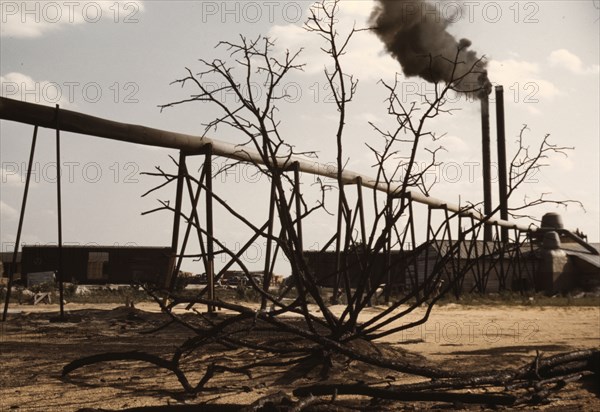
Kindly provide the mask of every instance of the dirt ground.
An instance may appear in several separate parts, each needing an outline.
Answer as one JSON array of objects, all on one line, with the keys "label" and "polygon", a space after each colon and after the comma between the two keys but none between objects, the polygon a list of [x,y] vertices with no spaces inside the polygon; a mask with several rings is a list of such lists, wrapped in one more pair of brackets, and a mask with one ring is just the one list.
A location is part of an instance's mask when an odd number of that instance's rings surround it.
[{"label": "dirt ground", "polygon": [[[182,328],[171,327],[152,334],[139,334],[163,323],[164,318],[154,303],[139,303],[135,312],[115,304],[67,304],[66,309],[78,322],[57,323],[49,321],[58,311],[57,305],[12,305],[8,321],[0,324],[0,411],[74,411],[84,408],[120,409],[141,406],[210,403],[249,404],[262,396],[282,390],[289,394],[294,387],[311,384],[310,375],[294,377],[291,371],[256,370],[251,379],[243,375],[227,373],[215,376],[208,385],[209,390],[195,397],[185,396],[176,377],[149,364],[133,362],[109,362],[85,367],[74,372],[65,379],[60,377],[63,366],[74,359],[103,352],[140,350],[166,355],[190,333]],[[520,366],[532,360],[538,350],[548,355],[580,348],[598,348],[600,344],[600,307],[468,306],[449,304],[434,309],[429,321],[425,325],[388,337],[384,341],[390,346],[409,351],[404,356],[424,359],[447,369],[480,370]],[[574,382],[560,392],[550,405],[527,407],[523,409],[562,411],[600,410],[600,392],[594,382]],[[403,383],[419,381],[414,377],[363,366],[339,377],[346,383],[365,382],[384,382]],[[247,357],[260,356],[248,350],[224,354],[221,347],[209,347],[185,368],[194,383],[204,374],[203,365],[211,361],[227,362],[231,357]],[[395,405],[391,410],[423,410],[436,409],[455,410],[456,406],[413,402]],[[365,319],[382,311],[384,307],[373,307],[363,313]],[[403,320],[406,324],[423,314],[418,310]],[[332,310],[339,312],[343,309],[339,305]],[[479,405],[469,410],[481,410]]]}]

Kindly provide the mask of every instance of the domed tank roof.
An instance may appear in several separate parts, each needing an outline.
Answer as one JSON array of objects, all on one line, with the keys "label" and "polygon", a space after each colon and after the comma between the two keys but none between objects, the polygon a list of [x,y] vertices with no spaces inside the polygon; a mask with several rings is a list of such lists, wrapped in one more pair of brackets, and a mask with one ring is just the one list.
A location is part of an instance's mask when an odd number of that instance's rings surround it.
[{"label": "domed tank roof", "polygon": [[557,213],[550,212],[545,214],[542,218],[541,224],[541,228],[546,229],[564,229],[564,227],[561,215]]}]

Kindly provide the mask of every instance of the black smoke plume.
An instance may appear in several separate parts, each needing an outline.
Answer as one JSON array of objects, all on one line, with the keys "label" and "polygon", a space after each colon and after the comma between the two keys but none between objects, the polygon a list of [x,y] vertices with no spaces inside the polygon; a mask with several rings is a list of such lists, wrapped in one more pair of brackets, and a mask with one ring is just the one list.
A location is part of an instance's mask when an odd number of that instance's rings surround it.
[{"label": "black smoke plume", "polygon": [[[440,82],[451,83],[455,90],[476,96],[491,92],[491,85],[487,77],[486,62],[478,57],[476,52],[470,49],[471,41],[467,39],[457,40],[446,30],[450,23],[449,16],[442,16],[439,5],[422,0],[376,0],[376,5],[370,17],[370,25],[384,43],[387,49],[400,63],[406,77],[418,76],[430,82]],[[469,71],[473,71],[459,81],[456,81]],[[454,65],[455,60],[459,63]]]}]

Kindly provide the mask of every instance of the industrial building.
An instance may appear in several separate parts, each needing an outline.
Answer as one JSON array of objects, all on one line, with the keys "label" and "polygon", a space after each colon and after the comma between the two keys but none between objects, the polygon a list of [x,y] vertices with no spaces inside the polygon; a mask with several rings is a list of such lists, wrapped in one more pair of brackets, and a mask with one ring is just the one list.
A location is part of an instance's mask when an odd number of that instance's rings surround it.
[{"label": "industrial building", "polygon": [[[169,277],[172,259],[172,250],[168,247],[88,246],[63,246],[61,259],[62,277],[63,281],[84,284],[129,284],[133,282],[152,283],[164,286]],[[21,280],[26,283],[28,274],[34,273],[58,271],[59,262],[59,248],[55,245],[31,245],[24,246],[19,254],[18,264],[14,273],[20,276]],[[12,258],[12,253],[2,253],[4,271],[3,276],[8,276],[8,271]]]}]

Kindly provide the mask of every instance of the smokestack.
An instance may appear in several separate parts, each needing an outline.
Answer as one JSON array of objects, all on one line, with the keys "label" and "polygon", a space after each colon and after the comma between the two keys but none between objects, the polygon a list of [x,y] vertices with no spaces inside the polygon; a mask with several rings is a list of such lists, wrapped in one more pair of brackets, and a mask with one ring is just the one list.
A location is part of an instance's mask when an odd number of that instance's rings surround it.
[{"label": "smokestack", "polygon": [[[482,128],[482,155],[483,177],[484,210],[486,216],[490,214],[492,210],[491,176],[490,134],[489,109],[489,98],[487,93],[480,93]],[[492,225],[484,225],[484,241],[493,241]]]},{"label": "smokestack", "polygon": [[437,5],[424,0],[377,0],[369,21],[374,31],[385,45],[387,51],[401,64],[405,77],[419,76],[429,82],[451,84],[454,90],[477,97],[480,90],[492,89],[487,77],[486,62],[478,57],[476,52],[470,49],[471,41],[465,38],[458,40],[446,30],[452,22],[449,15],[445,17]]},{"label": "smokestack", "polygon": [[[508,203],[507,192],[508,188],[507,179],[506,151],[505,136],[504,96],[502,85],[495,88],[496,96],[496,110],[497,132],[497,141],[499,184],[499,192],[500,214],[501,219],[508,220]],[[503,227],[502,226],[501,232],[502,242],[508,242],[508,229]]]},{"label": "smokestack", "polygon": [[[377,0],[369,21],[373,30],[385,45],[387,51],[400,62],[405,77],[418,76],[432,83],[446,83],[454,90],[479,99],[481,103],[484,195],[484,214],[489,215],[492,210],[489,107],[489,97],[492,87],[487,75],[486,62],[483,58],[479,58],[476,52],[470,49],[472,42],[465,38],[458,40],[446,30],[452,22],[449,16],[444,16],[436,4],[425,0]],[[492,226],[484,225],[484,240],[493,241]]]}]

